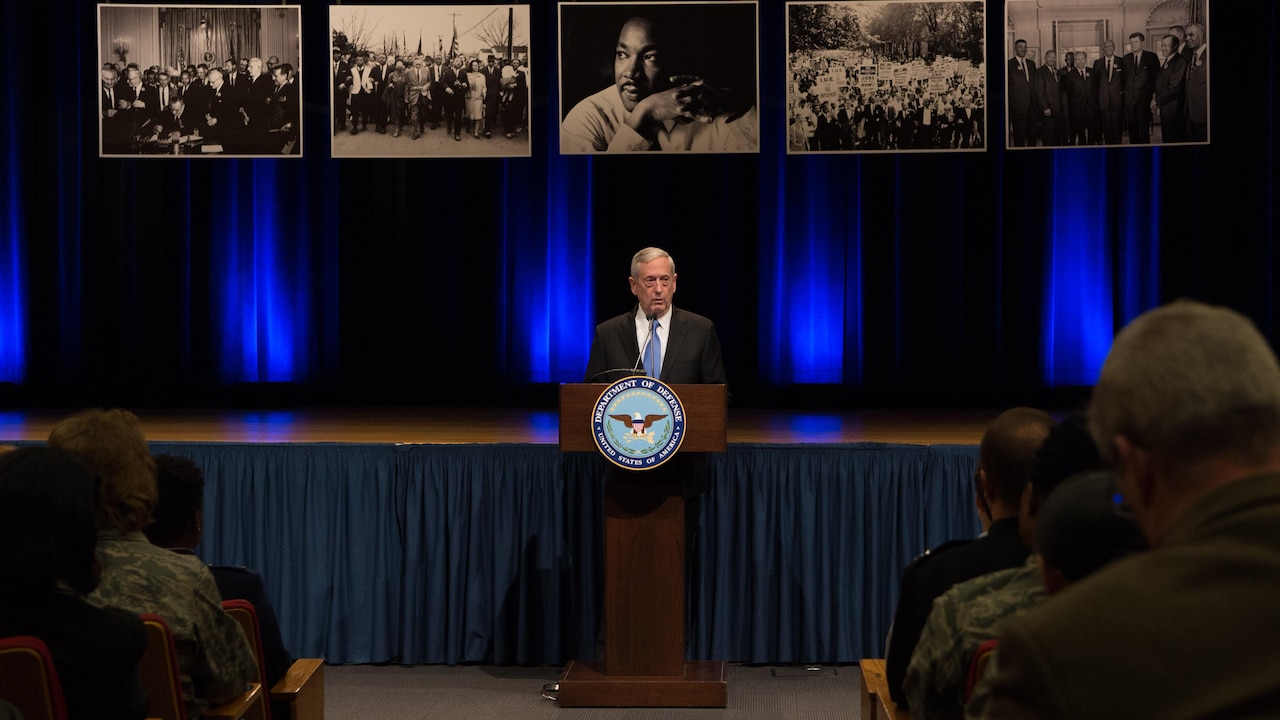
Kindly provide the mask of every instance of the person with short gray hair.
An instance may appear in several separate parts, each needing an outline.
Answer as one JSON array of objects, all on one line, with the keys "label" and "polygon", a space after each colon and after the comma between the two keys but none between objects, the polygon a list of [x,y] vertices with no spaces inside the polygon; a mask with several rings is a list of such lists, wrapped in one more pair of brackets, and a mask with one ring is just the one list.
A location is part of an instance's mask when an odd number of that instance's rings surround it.
[{"label": "person with short gray hair", "polygon": [[1273,349],[1249,319],[1232,310],[1192,301],[1179,301],[1144,313],[1117,335],[1094,390],[1090,406],[1092,433],[1104,458],[1116,470],[1120,499],[1116,512],[1131,513],[1153,550],[1119,560],[1008,624],[999,640],[1000,659],[984,718],[1268,717],[1275,714],[1280,693],[1280,645],[1269,641],[1280,622],[1280,438],[1280,365]]}]

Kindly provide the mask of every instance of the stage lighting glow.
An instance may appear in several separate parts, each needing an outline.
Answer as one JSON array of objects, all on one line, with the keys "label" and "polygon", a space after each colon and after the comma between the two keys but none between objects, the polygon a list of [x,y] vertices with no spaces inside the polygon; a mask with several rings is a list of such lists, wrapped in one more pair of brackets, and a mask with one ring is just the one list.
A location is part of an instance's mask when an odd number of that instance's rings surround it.
[{"label": "stage lighting glow", "polygon": [[286,442],[294,439],[294,424],[297,419],[295,413],[286,411],[246,412],[240,420],[253,442]]},{"label": "stage lighting glow", "polygon": [[[830,158],[805,158],[798,188],[779,177],[777,213],[773,236],[761,236],[762,280],[761,368],[773,385],[840,383],[843,377],[846,319],[846,296],[860,296],[860,278],[846,275],[846,253],[858,251],[850,246],[850,225],[843,214],[830,212],[831,208],[846,206],[849,198],[833,196],[844,187],[830,181]],[[796,195],[806,200],[802,213],[786,212]],[[779,163],[779,175],[786,171],[786,163]]]},{"label": "stage lighting glow", "polygon": [[505,242],[510,292],[506,302],[513,324],[508,333],[515,340],[510,372],[520,380],[528,382],[572,382],[581,380],[587,361],[594,320],[592,286],[583,280],[592,276],[592,159],[588,157],[558,157],[548,160],[545,239],[537,237],[538,226],[520,220],[521,212],[509,213],[513,218]]},{"label": "stage lighting glow", "polygon": [[1092,385],[1095,381],[1114,335],[1111,245],[1106,231],[1107,199],[1102,193],[1074,191],[1089,187],[1105,173],[1106,157],[1103,153],[1058,151],[1053,153],[1052,168],[1053,189],[1045,223],[1045,276],[1043,306],[1042,357],[1043,381],[1050,386]]},{"label": "stage lighting glow", "polygon": [[[212,246],[214,282],[219,301],[222,344],[221,373],[224,383],[265,382],[290,382],[306,379],[299,362],[297,350],[306,321],[305,283],[309,273],[290,262],[288,251],[292,242],[304,242],[295,226],[286,228],[275,198],[252,191],[242,199],[236,170],[250,169],[251,189],[276,187],[277,166],[274,160],[235,161],[226,174],[225,213],[215,214]],[[294,302],[295,286],[305,302]]]},{"label": "stage lighting glow", "polygon": [[18,163],[20,144],[18,130],[19,124],[10,122],[6,135],[5,191],[3,201],[3,235],[0,239],[0,382],[20,383],[25,379],[27,334],[26,325],[26,284],[23,251],[23,230],[22,203],[18,188],[22,186]]},{"label": "stage lighting glow", "polygon": [[843,421],[841,417],[837,415],[809,414],[797,414],[790,417],[790,429],[798,434],[807,435],[819,435],[837,433],[842,429]]}]

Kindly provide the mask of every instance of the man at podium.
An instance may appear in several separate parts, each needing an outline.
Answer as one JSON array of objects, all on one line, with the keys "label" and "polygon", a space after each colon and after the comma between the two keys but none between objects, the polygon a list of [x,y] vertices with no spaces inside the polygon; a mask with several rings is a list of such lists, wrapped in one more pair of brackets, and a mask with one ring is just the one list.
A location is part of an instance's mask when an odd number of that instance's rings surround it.
[{"label": "man at podium", "polygon": [[687,660],[688,614],[689,579],[700,572],[694,565],[695,533],[700,521],[700,496],[708,487],[707,451],[724,451],[724,387],[689,388],[693,385],[725,385],[725,375],[720,345],[713,322],[703,316],[674,308],[672,301],[677,285],[674,259],[663,249],[648,246],[633,256],[628,284],[637,302],[629,311],[596,326],[584,384],[575,391],[596,396],[591,383],[612,384],[633,375],[647,375],[695,399],[684,415],[700,414],[700,420],[715,418],[688,447],[699,448],[670,455],[661,463],[637,465],[606,464],[603,476],[605,551],[604,605],[595,661],[571,661],[557,687],[561,707],[726,707],[727,677],[724,661]]},{"label": "man at podium", "polygon": [[[627,312],[601,323],[596,327],[585,377],[585,382],[613,382],[629,375],[648,375],[668,384],[726,384],[726,378],[720,344],[713,322],[706,317],[674,307],[672,300],[677,288],[677,275],[672,255],[659,247],[645,247],[633,256],[628,281],[631,292],[637,299],[637,304]],[[685,575],[690,578],[696,570],[693,559],[702,495],[708,488],[706,455],[685,452],[659,468],[638,474],[611,466],[606,472],[605,483],[643,482],[650,485],[662,482],[677,482],[685,499]]]},{"label": "man at podium", "polygon": [[639,302],[629,311],[596,326],[585,377],[585,382],[612,382],[632,374],[650,375],[668,384],[725,384],[726,380],[719,340],[713,322],[706,317],[673,307],[672,300],[677,288],[677,278],[674,261],[670,254],[658,247],[646,247],[633,255],[628,282],[632,293]]}]

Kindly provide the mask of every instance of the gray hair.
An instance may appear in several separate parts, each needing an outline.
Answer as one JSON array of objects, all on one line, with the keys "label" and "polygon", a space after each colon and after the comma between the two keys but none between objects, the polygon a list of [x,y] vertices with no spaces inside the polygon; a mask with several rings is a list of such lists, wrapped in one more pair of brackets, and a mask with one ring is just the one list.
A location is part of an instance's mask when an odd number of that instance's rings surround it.
[{"label": "gray hair", "polygon": [[1182,299],[1140,315],[1117,335],[1092,394],[1090,409],[1092,434],[1105,461],[1115,464],[1114,437],[1120,434],[1175,469],[1199,460],[1226,456],[1247,464],[1261,464],[1280,440],[1280,364],[1269,344],[1249,319],[1230,309]]},{"label": "gray hair", "polygon": [[632,259],[630,269],[631,277],[638,278],[639,266],[657,259],[664,258],[670,261],[672,274],[675,275],[675,262],[671,255],[661,248],[653,247],[646,247],[637,252]]}]

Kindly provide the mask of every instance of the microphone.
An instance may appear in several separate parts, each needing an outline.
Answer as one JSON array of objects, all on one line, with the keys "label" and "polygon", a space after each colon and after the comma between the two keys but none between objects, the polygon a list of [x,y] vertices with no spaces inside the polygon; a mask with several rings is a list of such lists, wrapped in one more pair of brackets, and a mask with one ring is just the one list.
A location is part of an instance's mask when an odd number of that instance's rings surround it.
[{"label": "microphone", "polygon": [[635,374],[634,370],[630,368],[611,368],[592,374],[583,381],[585,383],[592,383],[597,379],[615,373],[620,373],[623,377]]},{"label": "microphone", "polygon": [[649,323],[645,341],[642,345],[632,369],[632,374],[639,374],[639,370],[641,366],[645,349],[647,348],[652,337],[655,317],[655,315],[649,314],[645,316]]}]

